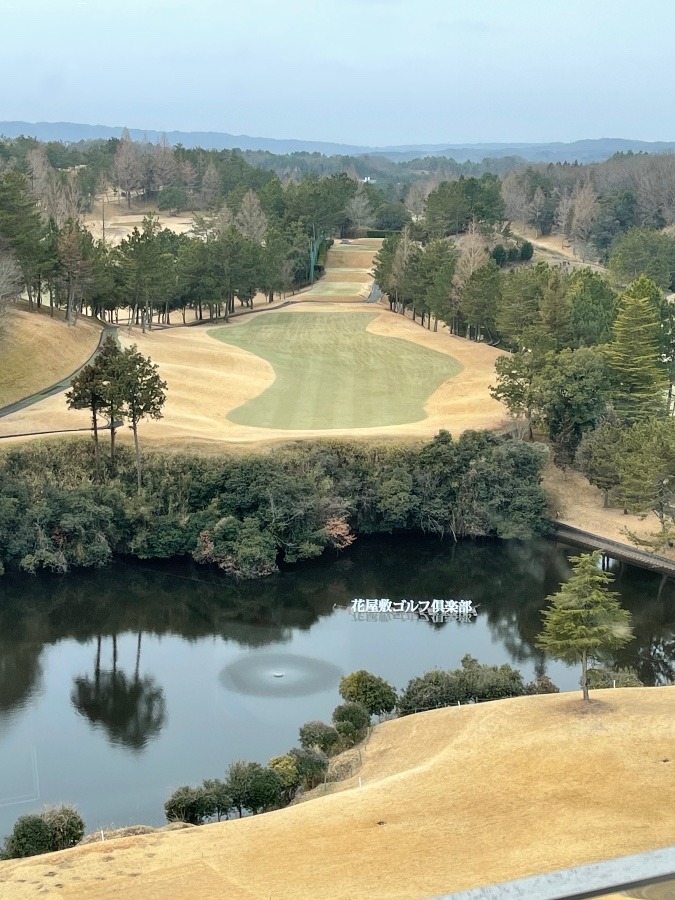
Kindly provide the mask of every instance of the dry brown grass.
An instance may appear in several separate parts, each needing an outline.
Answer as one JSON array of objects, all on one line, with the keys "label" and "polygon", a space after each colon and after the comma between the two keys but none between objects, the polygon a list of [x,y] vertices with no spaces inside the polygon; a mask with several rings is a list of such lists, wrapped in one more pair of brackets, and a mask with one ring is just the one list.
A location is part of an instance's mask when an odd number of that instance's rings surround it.
[{"label": "dry brown grass", "polygon": [[[544,470],[543,485],[549,498],[551,515],[555,517],[556,511],[560,522],[621,543],[631,544],[627,531],[643,538],[648,537],[659,530],[659,522],[653,514],[643,519],[631,514],[624,514],[622,507],[604,508],[603,493],[592,485],[578,472],[569,469],[563,472],[551,463]],[[675,560],[675,552],[660,550],[659,554]]]},{"label": "dry brown grass", "polygon": [[50,385],[67,376],[83,364],[96,347],[100,336],[99,326],[81,317],[75,326],[67,326],[62,320],[62,313],[51,319],[48,313],[29,312],[21,306],[11,306],[0,320],[0,407],[11,403]]},{"label": "dry brown grass", "polygon": [[[299,304],[282,310],[285,316],[308,310],[329,312],[380,311],[380,316],[367,327],[372,333],[402,338],[444,353],[458,360],[465,369],[432,394],[425,406],[428,417],[423,421],[405,425],[335,431],[292,431],[249,427],[229,422],[226,414],[264,391],[275,378],[274,370],[266,361],[245,351],[218,341],[209,336],[207,326],[147,332],[120,330],[120,339],[123,345],[135,343],[160,366],[160,371],[168,386],[164,419],[143,424],[141,437],[144,444],[192,451],[194,445],[242,443],[251,446],[277,441],[332,436],[375,438],[429,438],[443,428],[457,436],[467,428],[495,428],[501,425],[505,417],[504,407],[489,396],[488,387],[494,379],[494,361],[501,354],[493,348],[440,333],[430,332],[407,319],[375,306],[359,306],[320,302]],[[87,413],[67,410],[63,395],[57,395],[0,420],[0,435],[7,435],[82,427],[86,428],[89,422]]]},{"label": "dry brown grass", "polygon": [[675,810],[671,800],[675,759],[675,686],[599,692],[588,708],[573,694],[531,697],[435,711],[388,722],[376,728],[367,746],[359,775],[342,784],[340,792],[274,813],[174,833],[129,837],[38,858],[0,863],[0,877],[8,897],[31,897],[46,886],[68,900],[117,897],[150,898],[218,897],[331,900],[347,898],[421,898],[672,844]]}]

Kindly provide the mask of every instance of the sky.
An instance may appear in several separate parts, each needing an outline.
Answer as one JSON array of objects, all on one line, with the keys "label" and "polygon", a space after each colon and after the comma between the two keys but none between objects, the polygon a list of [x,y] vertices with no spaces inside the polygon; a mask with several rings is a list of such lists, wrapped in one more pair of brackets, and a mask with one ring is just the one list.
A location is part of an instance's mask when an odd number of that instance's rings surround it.
[{"label": "sky", "polygon": [[105,0],[0,0],[0,120],[63,121],[161,130],[208,131],[376,146],[431,143],[542,142],[611,137],[675,141],[675,117],[670,115],[675,83],[671,38],[675,30],[675,4],[670,0],[357,0]]}]

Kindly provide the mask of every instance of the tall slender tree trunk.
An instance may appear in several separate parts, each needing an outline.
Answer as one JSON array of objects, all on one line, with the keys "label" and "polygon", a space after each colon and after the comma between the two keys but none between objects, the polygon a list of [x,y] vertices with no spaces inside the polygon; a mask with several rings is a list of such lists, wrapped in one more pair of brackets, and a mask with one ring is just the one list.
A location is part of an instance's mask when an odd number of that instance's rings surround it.
[{"label": "tall slender tree trunk", "polygon": [[587,651],[585,648],[582,652],[582,671],[581,682],[583,701],[588,702],[589,700],[589,696],[587,678]]},{"label": "tall slender tree trunk", "polygon": [[100,672],[101,650],[102,639],[100,633],[97,637],[97,650],[95,664],[95,677],[96,693],[98,696],[98,691],[100,680]]},{"label": "tall slender tree trunk", "polygon": [[137,421],[132,420],[132,428],[134,439],[136,461],[137,479],[137,490],[140,495],[142,488],[142,477],[141,460],[137,426]]},{"label": "tall slender tree trunk", "polygon": [[99,448],[97,408],[96,403],[92,403],[91,412],[92,410],[92,419],[94,439],[94,455],[95,467],[97,478],[99,473]]},{"label": "tall slender tree trunk", "polygon": [[143,632],[139,631],[137,639],[137,647],[135,669],[135,681],[138,682],[140,665],[142,633]]},{"label": "tall slender tree trunk", "polygon": [[115,425],[113,409],[111,407],[110,412],[110,422],[111,444],[111,462],[114,470],[115,462],[115,449],[116,427]]}]

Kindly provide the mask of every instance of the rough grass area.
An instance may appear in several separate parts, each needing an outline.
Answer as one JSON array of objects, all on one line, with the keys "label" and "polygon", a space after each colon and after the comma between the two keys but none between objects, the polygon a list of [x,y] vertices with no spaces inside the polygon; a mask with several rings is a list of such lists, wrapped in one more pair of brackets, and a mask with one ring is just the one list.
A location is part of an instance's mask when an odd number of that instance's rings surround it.
[{"label": "rough grass area", "polygon": [[229,413],[228,418],[235,423],[257,427],[295,430],[352,428],[395,425],[420,421],[426,417],[424,406],[426,400],[443,382],[459,373],[463,367],[451,357],[404,340],[370,334],[365,330],[379,313],[322,313],[302,312],[291,315],[267,314],[240,325],[214,329],[208,333],[220,341],[234,345],[266,360],[272,365],[277,378],[263,393]]},{"label": "rough grass area", "polygon": [[[65,900],[136,898],[230,898],[288,900],[414,900],[671,845],[675,824],[672,799],[675,734],[675,687],[595,691],[591,704],[583,705],[578,693],[519,698],[438,710],[384,723],[376,727],[362,753],[363,766],[334,793],[277,812],[173,832],[125,837],[44,856],[0,863],[0,896],[20,900],[49,892]],[[666,898],[655,892],[643,896]]]},{"label": "rough grass area", "polygon": [[81,316],[76,326],[68,326],[62,320],[63,314],[59,311],[53,319],[47,312],[29,312],[21,306],[11,306],[0,319],[0,407],[10,404],[50,386],[79,368],[95,350],[100,336],[100,327]]}]

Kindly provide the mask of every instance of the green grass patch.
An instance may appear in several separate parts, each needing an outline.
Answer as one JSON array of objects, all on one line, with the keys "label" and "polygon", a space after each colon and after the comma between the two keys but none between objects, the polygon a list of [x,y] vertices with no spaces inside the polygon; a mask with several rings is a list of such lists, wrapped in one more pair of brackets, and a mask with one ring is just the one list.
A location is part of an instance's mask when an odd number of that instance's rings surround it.
[{"label": "green grass patch", "polygon": [[424,402],[443,382],[459,373],[463,367],[449,356],[402,339],[376,336],[365,331],[366,327],[379,313],[302,313],[266,313],[240,325],[222,327],[208,331],[212,337],[250,352],[268,361],[277,373],[274,383],[257,397],[231,412],[227,417],[233,422],[249,426],[293,430],[355,428],[407,424],[425,419]]}]

